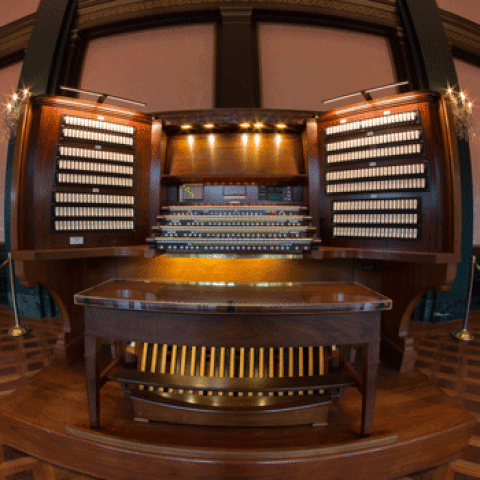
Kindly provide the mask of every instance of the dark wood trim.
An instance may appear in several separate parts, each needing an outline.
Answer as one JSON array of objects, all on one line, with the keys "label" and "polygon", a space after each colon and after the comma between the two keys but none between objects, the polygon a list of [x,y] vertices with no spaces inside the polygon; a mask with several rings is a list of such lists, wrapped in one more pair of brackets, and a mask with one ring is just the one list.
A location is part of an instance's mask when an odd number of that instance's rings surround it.
[{"label": "dark wood trim", "polygon": [[220,108],[238,107],[243,108],[260,108],[260,85],[258,55],[258,43],[256,26],[252,18],[252,9],[237,9],[233,10],[225,8],[221,10],[221,21],[217,26],[217,31],[215,81],[215,107]]},{"label": "dark wood trim", "polygon": [[252,11],[256,22],[296,24],[355,31],[369,34],[380,35],[386,35],[396,27],[397,19],[393,22],[375,19],[365,16],[357,16],[348,14],[344,15],[341,11],[336,11],[332,9],[325,11],[320,11],[314,8],[309,9],[305,7],[293,8],[293,6],[276,6],[266,5],[266,8],[256,8]]},{"label": "dark wood trim", "polygon": [[[76,22],[77,32],[89,32],[89,35],[102,35],[121,32],[137,28],[148,28],[155,25],[186,23],[200,20],[199,14],[204,11],[201,21],[206,21],[206,14],[211,16],[210,21],[219,20],[219,9],[225,2],[205,2],[183,1],[181,6],[175,4],[173,0],[140,0],[126,4],[120,0],[99,3],[95,0],[80,0]],[[251,1],[240,6],[254,9],[255,18],[259,12],[264,21],[286,21],[297,23],[319,23],[340,28],[370,29],[397,28],[400,22],[394,3],[387,0],[364,0],[333,2],[324,0],[308,1],[283,0]],[[455,56],[474,63],[480,63],[480,25],[445,10],[440,10],[440,16],[447,36]],[[37,15],[31,14],[0,28],[0,68],[22,59]],[[239,2],[227,4],[232,7],[240,7]]]},{"label": "dark wood trim", "polygon": [[25,55],[19,85],[28,85],[33,95],[51,94],[55,93],[59,78],[68,39],[70,35],[70,30],[74,17],[76,0],[42,0],[37,11],[31,35]]},{"label": "dark wood trim", "polygon": [[30,15],[6,25],[0,28],[0,69],[14,63],[23,60],[26,48],[32,32],[35,19],[35,15]]},{"label": "dark wood trim", "polygon": [[420,4],[412,0],[398,0],[399,13],[405,33],[414,67],[414,72],[420,88],[440,92],[444,91],[450,86],[456,86],[458,81],[449,44],[445,35],[439,14],[437,5],[434,0],[425,0]]},{"label": "dark wood trim", "polygon": [[445,33],[451,46],[454,56],[470,62],[480,64],[480,25],[464,18],[447,11],[441,10],[440,15],[445,31]]},{"label": "dark wood trim", "polygon": [[[179,451],[179,449],[166,447],[163,445],[154,445],[139,441],[128,442],[122,438],[88,429],[66,426],[66,432],[70,435],[86,440],[119,448],[130,448],[138,451],[165,454],[167,451],[172,454],[179,453],[183,456],[193,457],[197,454],[205,459],[221,456],[225,458],[233,458],[238,454],[226,450],[221,452],[212,452],[206,449],[199,449],[196,451],[193,449]],[[331,446],[331,444],[321,445],[314,449],[288,450],[281,453],[282,458],[307,458],[320,455],[328,455],[355,452],[361,450],[377,448],[386,445],[394,444],[398,439],[398,435],[394,433],[384,433],[368,437],[352,440],[340,445]],[[243,452],[242,458],[249,460],[253,460],[261,458],[265,455],[261,452],[252,450]],[[270,459],[277,457],[280,458],[280,455],[275,455],[272,452],[269,456]]]},{"label": "dark wood trim", "polygon": [[313,219],[312,223],[316,229],[315,236],[320,238],[320,206],[319,208],[321,181],[319,173],[320,169],[319,164],[318,129],[317,118],[313,118],[308,120],[307,119],[306,131],[304,135],[305,151],[304,157],[306,160],[305,170],[307,171],[308,179],[308,201],[309,213]]},{"label": "dark wood trim", "polygon": [[220,1],[214,2],[191,0],[182,1],[181,5],[172,0],[139,0],[126,4],[121,0],[100,3],[90,0],[80,1],[79,7],[78,28],[83,29],[95,30],[102,26],[128,21],[139,20],[183,12],[207,11],[218,10],[224,7],[236,9],[268,10],[282,12],[301,11],[316,15],[343,18],[356,21],[393,27],[397,24],[397,16],[395,12],[395,5],[388,1],[380,0],[351,0],[339,2],[334,2],[326,0],[303,1],[289,0],[268,0],[267,2],[259,0],[250,0],[246,2],[230,2]]},{"label": "dark wood trim", "polygon": [[164,141],[165,135],[162,122],[160,121],[152,121],[151,145],[150,172],[149,210],[149,225],[155,225],[157,221],[156,218],[161,212],[162,184],[162,167],[165,163],[166,157],[166,142]]},{"label": "dark wood trim", "polygon": [[137,14],[113,16],[113,18],[103,17],[94,22],[84,22],[80,13],[77,17],[75,27],[76,31],[83,33],[90,39],[131,32],[138,30],[143,30],[180,25],[203,23],[215,23],[220,21],[220,15],[219,8],[195,8],[193,7],[188,9],[164,10],[149,15],[149,12],[142,16]]},{"label": "dark wood trim", "polygon": [[[173,0],[140,0],[126,4],[121,0],[116,0],[100,3],[95,0],[80,0],[75,21],[76,32],[88,33],[88,38],[157,26],[209,21],[215,22],[220,20],[219,9],[227,3],[222,1],[212,2],[183,1],[181,6],[175,4]],[[229,8],[248,8],[263,12],[264,21],[271,21],[276,17],[278,22],[285,18],[292,22],[309,23],[315,17],[315,22],[337,22],[337,26],[343,28],[349,25],[352,29],[362,25],[394,27],[398,23],[394,5],[384,0],[351,0],[340,3],[323,0],[318,0],[314,3],[305,0],[301,3],[294,0],[271,0],[267,3],[252,1],[245,3],[228,3]],[[22,59],[37,15],[32,14],[0,28],[0,67]],[[338,24],[343,18],[345,22]]]},{"label": "dark wood trim", "polygon": [[[413,0],[398,0],[399,11],[413,63],[415,76],[418,83],[418,87],[442,93],[450,87],[457,88],[459,83],[453,60],[452,51],[446,35],[438,7],[435,0],[424,0],[421,4]],[[462,259],[458,267],[456,280],[452,285],[450,293],[443,293],[436,298],[443,297],[442,301],[446,304],[457,303],[459,298],[463,298],[467,289],[469,273],[469,258],[472,250],[473,232],[473,200],[472,171],[468,141],[458,139],[459,149],[460,178],[462,187],[461,198],[462,207],[461,212],[462,223],[461,244]]]},{"label": "dark wood trim", "polygon": [[[59,86],[63,85],[78,88],[80,84],[84,60],[88,43],[87,37],[83,32],[73,31],[66,47],[66,51],[64,61],[64,65],[62,69],[59,84]],[[60,94],[68,96],[68,92],[62,92]]]},{"label": "dark wood trim", "polygon": [[396,28],[388,33],[389,42],[395,70],[397,81],[409,80],[410,84],[405,86],[398,87],[399,93],[405,93],[409,91],[414,91],[418,90],[418,87],[412,67],[412,61],[406,38],[405,37],[404,30],[401,26],[397,26]]}]

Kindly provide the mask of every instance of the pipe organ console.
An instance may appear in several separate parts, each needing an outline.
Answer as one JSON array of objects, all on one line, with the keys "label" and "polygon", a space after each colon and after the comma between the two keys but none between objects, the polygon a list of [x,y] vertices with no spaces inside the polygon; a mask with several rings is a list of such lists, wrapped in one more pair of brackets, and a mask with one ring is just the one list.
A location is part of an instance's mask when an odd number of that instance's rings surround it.
[{"label": "pipe organ console", "polygon": [[[57,359],[72,363],[81,353],[83,344],[84,312],[73,300],[75,293],[112,277],[222,284],[241,282],[359,282],[393,300],[393,309],[382,312],[382,357],[404,372],[412,368],[416,356],[407,330],[414,306],[428,289],[447,290],[455,278],[456,263],[460,261],[460,181],[453,122],[447,101],[437,94],[422,92],[404,94],[326,112],[254,110],[222,110],[144,114],[126,109],[63,97],[30,98],[21,115],[16,140],[12,187],[11,245],[17,276],[26,287],[39,283],[51,293],[61,312],[64,327],[55,347]],[[281,348],[301,348],[294,354],[307,358],[319,345],[295,345],[294,337]],[[145,346],[140,365],[152,351],[173,352],[171,346]],[[243,355],[263,356],[266,363],[267,348],[257,345]],[[225,348],[216,341],[196,347]],[[303,363],[316,370],[318,365],[311,359]],[[329,357],[320,362],[335,363],[331,348]],[[175,344],[175,351],[185,352],[186,345]],[[270,368],[260,361],[255,370]]]}]

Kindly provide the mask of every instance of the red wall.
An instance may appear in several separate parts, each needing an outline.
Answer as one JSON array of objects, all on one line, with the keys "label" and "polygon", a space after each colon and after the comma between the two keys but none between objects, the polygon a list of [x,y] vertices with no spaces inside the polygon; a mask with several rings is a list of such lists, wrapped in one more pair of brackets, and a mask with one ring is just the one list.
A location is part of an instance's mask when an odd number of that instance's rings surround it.
[{"label": "red wall", "polygon": [[480,3],[476,0],[437,0],[437,3],[440,8],[448,11],[477,23],[480,23]]},{"label": "red wall", "polygon": [[91,41],[87,51],[80,88],[107,93],[145,102],[149,105],[143,111],[153,112],[157,111],[178,110],[208,109],[213,107],[214,50],[214,24],[172,27],[112,36]]},{"label": "red wall", "polygon": [[0,27],[17,20],[25,16],[35,13],[41,0],[1,0],[0,5]]},{"label": "red wall", "polygon": [[[368,88],[395,82],[394,71],[387,40],[382,37],[347,31],[316,27],[269,24],[261,24],[259,30],[263,107],[268,108],[278,108],[312,110],[326,110],[363,101],[361,96],[329,105],[323,105],[322,100]],[[377,97],[395,94],[397,90],[391,89],[375,95]]]}]

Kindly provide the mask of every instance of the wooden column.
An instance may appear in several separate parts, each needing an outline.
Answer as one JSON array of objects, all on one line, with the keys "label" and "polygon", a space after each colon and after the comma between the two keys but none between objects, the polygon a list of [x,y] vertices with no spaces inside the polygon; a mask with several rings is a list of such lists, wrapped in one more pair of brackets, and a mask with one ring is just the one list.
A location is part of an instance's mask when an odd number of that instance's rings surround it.
[{"label": "wooden column", "polygon": [[389,35],[390,45],[395,66],[396,77],[398,81],[405,80],[409,80],[410,84],[398,88],[399,93],[405,93],[409,91],[419,90],[417,77],[413,69],[413,63],[403,27],[397,26],[393,32]]},{"label": "wooden column", "polygon": [[420,89],[427,89],[438,92],[444,92],[449,86],[458,86],[458,81],[449,44],[442,25],[437,4],[435,0],[398,0],[398,5],[400,17],[403,24],[405,34],[412,54],[411,58],[414,64],[414,69]]},{"label": "wooden column", "polygon": [[[41,0],[37,11],[33,30],[26,51],[18,86],[19,90],[27,86],[33,95],[54,94],[57,88],[75,11],[77,4],[77,0]],[[17,283],[17,297],[20,315],[40,318],[44,316],[53,316],[52,301],[45,291],[37,286],[33,289],[24,289]],[[5,246],[8,253],[11,249],[10,233],[11,229],[11,201],[10,203],[14,139],[8,145],[5,187]]]},{"label": "wooden column", "polygon": [[34,95],[54,94],[57,87],[64,56],[74,16],[77,0],[41,0],[36,15],[35,23],[26,52],[21,73],[19,87],[28,86]]},{"label": "wooden column", "polygon": [[[86,36],[83,32],[74,31],[70,36],[66,46],[63,66],[61,70],[59,85],[63,85],[78,88],[80,84],[83,63],[88,43]],[[63,95],[68,96],[69,92],[59,92]],[[70,95],[74,96],[71,92]]]},{"label": "wooden column", "polygon": [[[398,0],[398,8],[412,60],[414,77],[414,87],[444,93],[450,86],[458,91],[459,84],[451,51],[441,20],[438,7],[435,0]],[[473,238],[473,198],[472,173],[468,140],[459,140],[459,155],[462,189],[462,260],[458,267],[456,279],[449,292],[438,295],[436,303],[436,310],[440,310],[446,314],[451,313],[446,319],[456,316],[456,312],[464,303],[468,289],[469,267],[469,261],[472,250]]]},{"label": "wooden column", "polygon": [[221,9],[221,21],[217,28],[217,50],[215,84],[215,108],[260,108],[260,101],[259,71],[258,62],[258,45],[256,27],[252,19],[252,9]]}]

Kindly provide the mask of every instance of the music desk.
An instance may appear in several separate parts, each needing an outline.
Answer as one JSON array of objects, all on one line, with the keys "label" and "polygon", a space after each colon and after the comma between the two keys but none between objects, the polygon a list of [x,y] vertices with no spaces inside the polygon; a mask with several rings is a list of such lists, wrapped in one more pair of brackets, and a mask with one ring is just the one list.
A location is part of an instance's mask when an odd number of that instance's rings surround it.
[{"label": "music desk", "polygon": [[[349,352],[346,348],[342,362],[352,375],[362,395],[362,435],[370,435],[375,401],[379,351],[381,310],[391,309],[391,300],[361,285],[354,283],[235,283],[169,282],[114,279],[95,286],[75,295],[75,303],[85,307],[85,353],[88,408],[91,428],[99,428],[100,387],[109,379],[139,384],[203,390],[233,391],[227,378],[213,379],[203,378],[196,387],[186,383],[187,377],[164,374],[156,381],[151,374],[124,369],[109,376],[109,368],[102,367],[100,361],[101,339],[196,346],[223,347],[286,347],[362,345],[363,368],[360,374],[349,362]],[[333,373],[323,377],[269,378],[236,379],[235,391],[259,391],[276,392],[290,390],[321,389],[349,385],[342,376],[337,382]]]}]

